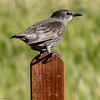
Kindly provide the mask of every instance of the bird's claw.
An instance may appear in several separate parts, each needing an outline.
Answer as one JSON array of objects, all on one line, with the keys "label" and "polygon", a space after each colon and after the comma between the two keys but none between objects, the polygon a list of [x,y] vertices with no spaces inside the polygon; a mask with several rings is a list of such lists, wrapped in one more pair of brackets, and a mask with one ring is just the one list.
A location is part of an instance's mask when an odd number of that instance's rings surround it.
[{"label": "bird's claw", "polygon": [[53,57],[56,53],[61,59],[61,55],[59,54],[57,50],[53,50],[49,53],[53,53],[52,54]]}]

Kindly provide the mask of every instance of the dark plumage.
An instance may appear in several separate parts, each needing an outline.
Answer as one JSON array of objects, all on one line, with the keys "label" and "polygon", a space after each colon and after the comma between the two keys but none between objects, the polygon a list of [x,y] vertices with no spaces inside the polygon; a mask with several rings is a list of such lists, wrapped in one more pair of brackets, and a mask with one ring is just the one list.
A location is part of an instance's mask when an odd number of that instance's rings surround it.
[{"label": "dark plumage", "polygon": [[46,49],[46,51],[50,53],[50,48],[58,44],[62,38],[64,34],[66,26],[66,25],[72,18],[73,17],[78,16],[82,16],[82,14],[75,13],[68,10],[61,10],[54,12],[51,17],[45,20],[39,22],[35,24],[29,28],[24,32],[16,34],[10,38],[18,38],[25,42],[26,43],[30,46],[31,46],[31,49],[38,51],[40,51],[41,53],[42,49]]}]

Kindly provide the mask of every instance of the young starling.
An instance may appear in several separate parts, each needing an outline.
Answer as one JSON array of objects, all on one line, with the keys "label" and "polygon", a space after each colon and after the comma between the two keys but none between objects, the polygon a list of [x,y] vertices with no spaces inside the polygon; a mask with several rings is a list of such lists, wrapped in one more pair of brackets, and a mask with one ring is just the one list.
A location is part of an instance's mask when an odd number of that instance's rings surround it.
[{"label": "young starling", "polygon": [[60,10],[53,13],[51,17],[45,20],[39,22],[35,24],[30,27],[24,32],[16,34],[10,38],[18,38],[25,42],[26,43],[30,46],[32,47],[30,48],[37,51],[41,51],[40,52],[44,49],[46,49],[46,51],[50,53],[51,46],[52,47],[53,47],[59,43],[63,36],[66,28],[66,24],[74,17],[78,16],[82,16],[82,14],[71,12],[70,10],[66,10],[62,9],[64,10]]}]

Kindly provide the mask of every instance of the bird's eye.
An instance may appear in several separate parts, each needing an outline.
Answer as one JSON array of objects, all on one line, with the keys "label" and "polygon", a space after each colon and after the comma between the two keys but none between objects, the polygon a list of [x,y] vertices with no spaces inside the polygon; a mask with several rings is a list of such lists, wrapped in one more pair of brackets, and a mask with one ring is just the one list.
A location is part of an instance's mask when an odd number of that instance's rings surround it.
[{"label": "bird's eye", "polygon": [[70,12],[66,12],[67,15],[72,15],[72,13]]}]

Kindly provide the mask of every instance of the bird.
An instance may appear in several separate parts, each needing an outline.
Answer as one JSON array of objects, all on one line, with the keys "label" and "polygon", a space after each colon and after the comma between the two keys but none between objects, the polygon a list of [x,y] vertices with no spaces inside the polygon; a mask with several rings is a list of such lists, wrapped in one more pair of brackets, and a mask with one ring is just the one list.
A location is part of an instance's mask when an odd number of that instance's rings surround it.
[{"label": "bird", "polygon": [[18,33],[11,37],[12,38],[17,38],[23,41],[28,45],[30,46],[32,50],[40,51],[40,53],[44,51],[43,50],[47,51],[49,53],[51,52],[51,48],[55,46],[59,43],[63,36],[65,32],[67,23],[74,17],[78,16],[82,16],[83,14],[73,12],[69,10],[63,9],[56,11],[51,15],[51,17],[45,20],[39,22],[35,24],[30,27],[25,31],[20,33]]}]

